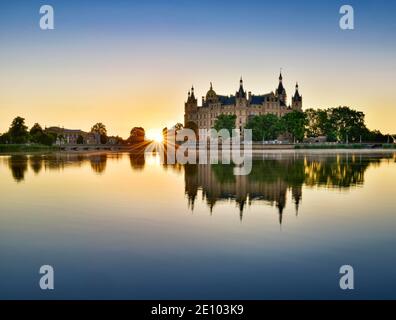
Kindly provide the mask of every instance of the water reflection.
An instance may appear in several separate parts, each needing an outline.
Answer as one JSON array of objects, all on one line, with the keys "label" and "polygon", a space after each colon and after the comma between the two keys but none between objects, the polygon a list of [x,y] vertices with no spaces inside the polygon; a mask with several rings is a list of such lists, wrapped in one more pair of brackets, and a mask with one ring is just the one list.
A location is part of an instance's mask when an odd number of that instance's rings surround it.
[{"label": "water reflection", "polygon": [[[302,153],[279,154],[274,153],[262,156],[258,159],[253,160],[252,171],[248,176],[234,176],[233,171],[233,165],[214,164],[210,165],[179,165],[161,164],[163,169],[184,174],[184,184],[188,202],[188,208],[193,210],[199,192],[202,192],[202,197],[211,212],[217,203],[227,201],[234,202],[239,209],[240,220],[242,220],[245,207],[254,203],[261,203],[276,207],[279,214],[279,222],[282,223],[282,215],[287,203],[287,197],[290,196],[295,206],[296,215],[303,197],[303,186],[308,187],[336,188],[343,190],[363,185],[365,173],[369,166],[378,166],[383,161],[396,161],[396,153],[367,154],[361,153],[328,154]],[[150,161],[155,158],[155,154],[146,154],[142,151],[128,154],[114,153],[87,154],[73,153],[55,153],[40,155],[13,155],[5,159],[14,180],[18,183],[23,182],[29,167],[36,176],[44,171],[61,170],[71,167],[78,168],[88,163],[95,174],[105,174],[108,160],[113,162],[121,160],[124,156],[129,157],[130,166],[133,171],[141,171],[156,162]]]},{"label": "water reflection", "polygon": [[129,155],[131,168],[135,170],[140,170],[144,169],[145,165],[145,156],[144,152],[139,152],[137,153],[130,153]]},{"label": "water reflection", "polygon": [[28,157],[24,155],[12,155],[9,160],[8,165],[12,173],[13,178],[16,182],[20,182],[24,180],[25,176],[26,171],[27,173],[28,167]]},{"label": "water reflection", "polygon": [[92,169],[95,173],[100,174],[104,173],[104,172],[106,168],[107,160],[107,155],[105,154],[101,154],[97,155],[94,155],[90,157],[89,158],[90,164]]},{"label": "water reflection", "polygon": [[279,215],[279,223],[282,223],[282,215],[287,202],[287,196],[289,192],[295,205],[296,216],[298,213],[299,205],[302,200],[302,186],[310,187],[337,188],[341,190],[346,190],[352,187],[363,185],[365,172],[370,165],[379,165],[382,159],[395,160],[395,156],[391,154],[375,155],[351,154],[333,155],[306,155],[302,154],[282,155],[266,155],[264,159],[254,160],[251,173],[247,176],[234,176],[233,171],[233,166],[217,164],[213,165],[185,165],[185,192],[188,198],[188,207],[193,210],[199,190],[202,190],[202,196],[211,212],[216,203],[224,201],[233,201],[239,208],[240,219],[242,220],[245,207],[254,203],[262,203],[277,207]]}]

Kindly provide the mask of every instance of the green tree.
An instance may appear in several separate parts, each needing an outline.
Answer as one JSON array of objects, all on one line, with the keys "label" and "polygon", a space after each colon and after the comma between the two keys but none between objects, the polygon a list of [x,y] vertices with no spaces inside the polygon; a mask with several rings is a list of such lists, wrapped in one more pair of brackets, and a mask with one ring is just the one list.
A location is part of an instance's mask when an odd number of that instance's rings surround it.
[{"label": "green tree", "polygon": [[232,115],[220,114],[215,121],[214,125],[214,129],[215,129],[218,131],[225,129],[229,131],[231,136],[232,134],[232,130],[236,128],[236,115]]},{"label": "green tree", "polygon": [[37,123],[35,123],[32,127],[29,132],[30,136],[30,140],[35,143],[40,143],[40,139],[43,134],[43,130],[41,126]]},{"label": "green tree", "polygon": [[48,133],[44,132],[42,134],[38,136],[38,138],[37,143],[45,145],[50,146],[54,144],[56,140],[56,135],[52,133]]},{"label": "green tree", "polygon": [[42,134],[43,132],[43,130],[41,126],[39,125],[41,124],[35,123],[30,130],[30,132],[29,132],[31,136],[37,135],[38,134]]},{"label": "green tree", "polygon": [[8,132],[11,142],[16,144],[20,144],[27,143],[29,138],[29,135],[28,128],[25,124],[25,119],[21,117],[16,117],[13,121],[10,127]]},{"label": "green tree", "polygon": [[331,115],[331,109],[316,109],[318,110],[312,109],[308,109],[304,112],[306,117],[306,137],[313,137],[326,136],[328,141],[337,141],[336,135],[337,137],[336,128],[332,122]]},{"label": "green tree", "polygon": [[284,132],[285,132],[291,135],[295,143],[297,141],[301,141],[304,139],[305,131],[305,127],[307,122],[305,113],[303,112],[297,111],[293,111],[289,113],[288,113],[282,117],[281,121],[283,122],[282,126],[284,127]]},{"label": "green tree", "polygon": [[248,122],[245,128],[252,130],[252,138],[254,141],[273,140],[277,138],[282,131],[282,124],[280,120],[276,115],[270,114],[260,115],[252,117]]},{"label": "green tree", "polygon": [[0,144],[6,144],[10,143],[11,140],[8,132],[6,133],[5,133],[1,135],[0,136]]},{"label": "green tree", "polygon": [[330,111],[330,121],[334,129],[337,141],[349,141],[354,142],[359,141],[361,136],[365,134],[367,129],[365,125],[365,117],[364,113],[352,109],[348,107],[339,107],[337,108],[332,108]]}]

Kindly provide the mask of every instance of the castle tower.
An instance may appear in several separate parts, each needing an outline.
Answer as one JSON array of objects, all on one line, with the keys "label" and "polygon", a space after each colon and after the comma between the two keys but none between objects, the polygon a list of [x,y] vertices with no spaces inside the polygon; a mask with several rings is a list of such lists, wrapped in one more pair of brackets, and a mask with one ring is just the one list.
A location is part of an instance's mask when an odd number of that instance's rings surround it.
[{"label": "castle tower", "polygon": [[241,76],[240,81],[240,85],[239,89],[236,93],[236,97],[242,99],[242,98],[246,98],[246,92],[243,87],[243,80]]},{"label": "castle tower", "polygon": [[299,88],[298,83],[296,83],[296,87],[294,96],[292,98],[292,109],[298,111],[302,111],[302,97],[299,93]]},{"label": "castle tower", "polygon": [[286,91],[283,85],[283,78],[282,73],[280,73],[279,80],[279,84],[277,89],[276,90],[276,95],[281,103],[282,106],[286,106],[287,98],[287,96]]},{"label": "castle tower", "polygon": [[185,107],[184,126],[187,126],[187,123],[193,121],[191,122],[196,122],[196,117],[197,109],[198,103],[197,105],[197,100],[195,97],[194,91],[194,87],[192,85],[191,91],[188,92],[188,98],[186,104],[185,102]]}]

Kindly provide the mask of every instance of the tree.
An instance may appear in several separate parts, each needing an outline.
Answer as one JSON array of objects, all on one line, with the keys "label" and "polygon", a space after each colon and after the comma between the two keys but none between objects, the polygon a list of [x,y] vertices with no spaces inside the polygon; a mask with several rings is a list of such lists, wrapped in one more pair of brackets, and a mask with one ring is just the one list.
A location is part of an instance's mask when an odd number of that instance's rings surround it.
[{"label": "tree", "polygon": [[305,127],[307,122],[305,113],[298,111],[293,111],[289,113],[288,113],[282,117],[282,120],[284,128],[284,132],[289,133],[292,137],[295,142],[297,141],[301,141],[304,139],[305,131]]},{"label": "tree", "polygon": [[135,127],[131,129],[129,141],[132,143],[139,143],[144,142],[145,138],[145,132],[144,128],[140,127]]},{"label": "tree", "polygon": [[77,138],[77,144],[84,144],[84,139],[82,135],[79,135]]},{"label": "tree", "polygon": [[107,143],[107,131],[106,126],[102,123],[97,123],[91,128],[91,132],[94,133],[99,134],[100,136],[100,143],[103,144]]},{"label": "tree", "polygon": [[340,107],[336,108],[332,108],[330,111],[330,120],[334,128],[336,135],[337,141],[359,141],[361,136],[366,132],[366,127],[364,121],[365,116],[363,112],[356,111],[348,107]]},{"label": "tree", "polygon": [[6,133],[5,133],[1,135],[0,136],[0,144],[6,144],[10,143],[10,139],[11,140],[8,132]]},{"label": "tree", "polygon": [[43,130],[41,126],[39,125],[41,124],[35,123],[30,130],[30,132],[29,132],[31,136],[34,136],[38,134],[42,134],[43,132]]},{"label": "tree", "polygon": [[42,134],[38,136],[37,144],[38,143],[50,146],[54,144],[56,140],[57,137],[56,134],[43,132]]},{"label": "tree", "polygon": [[277,138],[282,131],[282,123],[279,118],[275,115],[271,114],[267,114],[265,115],[260,115],[252,117],[248,122],[245,128],[252,130],[252,138],[254,141],[273,140]]},{"label": "tree", "polygon": [[20,144],[27,143],[28,141],[29,135],[28,128],[25,124],[25,119],[21,117],[16,117],[13,121],[10,127],[8,132],[11,143]]},{"label": "tree", "polygon": [[229,131],[231,136],[232,132],[232,130],[236,128],[236,115],[232,115],[220,114],[215,121],[214,125],[214,129],[215,129],[218,131],[225,129]]},{"label": "tree", "polygon": [[306,123],[306,137],[313,137],[326,136],[328,141],[337,141],[336,134],[336,128],[332,122],[331,115],[331,109],[324,109],[326,110],[320,109],[315,110],[313,109],[308,109],[304,112],[306,117],[307,122]]},{"label": "tree", "polygon": [[29,132],[30,136],[30,140],[35,143],[40,143],[40,139],[43,134],[43,130],[41,126],[37,123],[35,123],[32,127]]}]

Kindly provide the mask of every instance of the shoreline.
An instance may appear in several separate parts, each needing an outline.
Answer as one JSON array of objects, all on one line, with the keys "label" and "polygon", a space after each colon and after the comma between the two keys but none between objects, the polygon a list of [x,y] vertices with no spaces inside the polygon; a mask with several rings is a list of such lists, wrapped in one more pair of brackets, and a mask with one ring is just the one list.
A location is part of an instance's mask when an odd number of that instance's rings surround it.
[{"label": "shoreline", "polygon": [[[274,149],[276,148],[268,149],[252,149],[252,155],[277,154],[302,154],[306,153],[315,154],[364,154],[387,153],[396,153],[396,148],[363,148],[359,149],[353,148],[348,149],[346,148],[338,148],[340,149],[333,148],[323,149],[319,148],[289,149]],[[138,153],[145,153],[143,152],[138,152],[128,149],[120,149],[118,150],[73,150],[69,151],[59,150],[45,150],[23,151],[18,151],[0,152],[0,156],[24,155],[65,154],[77,154],[90,155],[101,154]],[[221,153],[221,149],[217,152]]]}]

